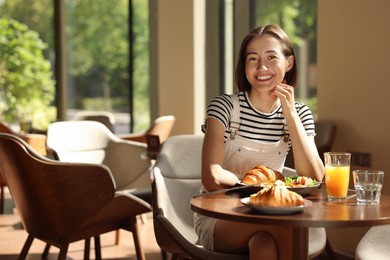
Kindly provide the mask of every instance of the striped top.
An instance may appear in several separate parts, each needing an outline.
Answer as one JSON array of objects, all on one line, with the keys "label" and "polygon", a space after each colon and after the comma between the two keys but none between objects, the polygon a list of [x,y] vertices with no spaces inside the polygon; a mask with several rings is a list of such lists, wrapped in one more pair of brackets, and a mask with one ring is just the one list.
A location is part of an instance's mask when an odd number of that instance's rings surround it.
[{"label": "striped top", "polygon": [[[247,92],[239,92],[238,96],[240,104],[240,126],[236,134],[245,138],[261,142],[268,143],[277,142],[283,137],[288,137],[289,135],[288,127],[285,123],[285,119],[282,113],[282,107],[280,106],[270,113],[260,112],[253,107],[249,100]],[[224,125],[225,129],[225,143],[230,134],[230,130],[229,128],[233,110],[233,103],[231,95],[225,94],[214,98],[208,105],[206,117],[211,117],[216,119]],[[307,135],[315,135],[315,130],[314,119],[311,110],[304,104],[299,102],[295,102],[296,109],[306,131]],[[202,124],[202,131],[205,132],[206,125]],[[291,140],[289,140],[289,148],[291,145]]]}]

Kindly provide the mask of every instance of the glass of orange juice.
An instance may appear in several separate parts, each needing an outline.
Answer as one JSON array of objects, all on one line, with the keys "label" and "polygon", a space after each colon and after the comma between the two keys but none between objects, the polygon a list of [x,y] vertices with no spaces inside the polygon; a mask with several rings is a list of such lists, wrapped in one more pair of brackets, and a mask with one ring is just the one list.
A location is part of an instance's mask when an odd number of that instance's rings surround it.
[{"label": "glass of orange juice", "polygon": [[324,152],[325,173],[325,177],[328,199],[329,200],[341,200],[346,198],[348,190],[350,175],[350,164],[351,154],[342,152]]}]

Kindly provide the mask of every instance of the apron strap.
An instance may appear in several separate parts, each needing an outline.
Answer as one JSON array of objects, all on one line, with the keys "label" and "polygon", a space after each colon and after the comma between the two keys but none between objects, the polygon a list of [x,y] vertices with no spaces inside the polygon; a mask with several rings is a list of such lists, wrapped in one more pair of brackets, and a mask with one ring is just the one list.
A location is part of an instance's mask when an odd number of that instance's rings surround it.
[{"label": "apron strap", "polygon": [[232,95],[231,96],[233,104],[232,117],[231,116],[229,131],[230,129],[230,138],[233,139],[234,139],[235,136],[237,131],[239,130],[240,124],[240,107],[239,98],[237,93],[236,93]]}]

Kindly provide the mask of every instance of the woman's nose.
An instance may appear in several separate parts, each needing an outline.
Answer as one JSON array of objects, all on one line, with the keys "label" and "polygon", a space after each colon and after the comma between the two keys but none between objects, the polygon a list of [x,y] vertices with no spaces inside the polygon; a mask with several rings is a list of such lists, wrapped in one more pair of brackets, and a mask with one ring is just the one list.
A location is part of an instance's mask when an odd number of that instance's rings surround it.
[{"label": "woman's nose", "polygon": [[268,66],[265,62],[259,61],[257,67],[258,70],[263,69],[264,70],[268,69]]}]

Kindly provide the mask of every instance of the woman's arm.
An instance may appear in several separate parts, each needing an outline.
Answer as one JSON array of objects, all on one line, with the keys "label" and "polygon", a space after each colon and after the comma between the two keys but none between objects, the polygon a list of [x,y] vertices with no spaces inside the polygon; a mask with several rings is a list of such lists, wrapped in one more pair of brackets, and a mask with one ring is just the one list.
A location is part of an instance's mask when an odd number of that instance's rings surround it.
[{"label": "woman's arm", "polygon": [[298,115],[291,120],[287,123],[289,128],[290,136],[292,143],[292,147],[294,151],[294,162],[296,171],[301,175],[307,176],[313,178],[321,182],[324,175],[324,166],[322,161],[319,156],[317,148],[314,140],[314,136],[308,136],[300,120]]},{"label": "woman's arm", "polygon": [[206,124],[206,130],[203,143],[202,156],[202,183],[207,190],[211,191],[233,186],[239,181],[237,177],[232,173],[222,168],[224,160],[224,134],[225,130],[223,124],[215,118],[208,117]]},{"label": "woman's arm", "polygon": [[283,113],[287,123],[294,153],[294,160],[295,168],[298,174],[316,179],[318,181],[322,181],[324,174],[324,166],[319,154],[314,140],[314,136],[308,136],[295,108],[294,90],[291,86],[284,84],[280,84],[275,87],[275,94],[280,100],[282,105]]}]

